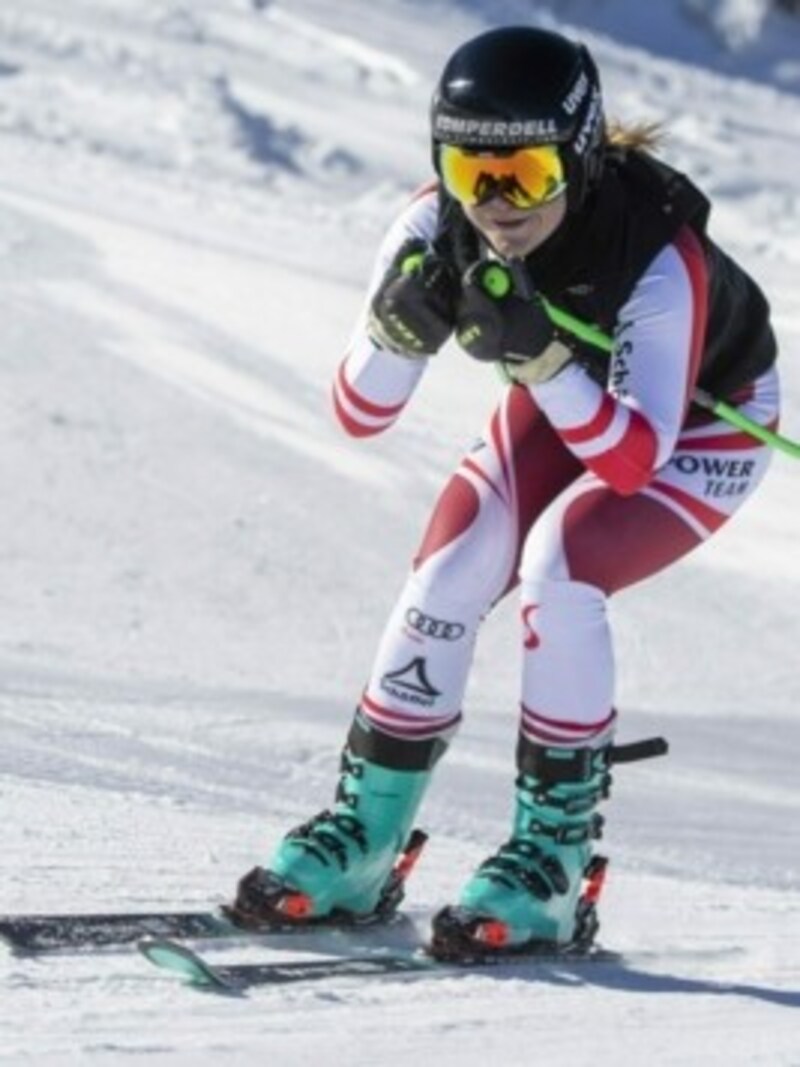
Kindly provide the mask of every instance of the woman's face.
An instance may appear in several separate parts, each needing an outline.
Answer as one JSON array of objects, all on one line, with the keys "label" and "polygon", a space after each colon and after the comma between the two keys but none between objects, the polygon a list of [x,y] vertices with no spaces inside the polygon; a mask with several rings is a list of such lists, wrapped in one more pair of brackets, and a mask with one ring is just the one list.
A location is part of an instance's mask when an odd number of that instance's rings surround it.
[{"label": "woman's face", "polygon": [[505,258],[525,257],[536,249],[556,231],[566,216],[566,193],[537,208],[523,210],[515,207],[498,195],[478,205],[464,205],[463,209],[470,222],[486,239],[495,251]]}]

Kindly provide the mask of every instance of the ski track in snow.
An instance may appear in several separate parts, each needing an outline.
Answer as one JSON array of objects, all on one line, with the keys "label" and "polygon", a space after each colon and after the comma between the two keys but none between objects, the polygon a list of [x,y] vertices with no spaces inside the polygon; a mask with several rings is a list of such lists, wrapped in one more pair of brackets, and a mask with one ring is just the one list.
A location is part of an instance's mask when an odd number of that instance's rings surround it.
[{"label": "ski track in snow", "polygon": [[[281,833],[330,801],[339,748],[382,626],[439,487],[492,409],[497,387],[483,369],[443,352],[393,434],[366,444],[344,439],[330,417],[329,390],[382,226],[429,170],[425,116],[431,81],[447,52],[484,22],[528,18],[528,4],[322,2],[87,0],[7,0],[0,12],[0,265],[5,325],[0,370],[0,560],[1,912],[201,907],[224,898]],[[0,1064],[237,1064],[459,1064],[539,1062],[800,1067],[800,921],[797,818],[800,685],[796,668],[799,524],[797,463],[779,457],[756,502],[692,561],[615,603],[623,739],[664,732],[673,746],[669,759],[618,771],[604,845],[612,858],[601,937],[626,955],[625,964],[363,982],[346,979],[230,1000],[189,992],[132,954],[0,960]],[[800,438],[800,326],[794,282],[800,257],[800,154],[796,118],[798,24],[745,7],[714,14],[725,35],[761,31],[751,59],[719,51],[705,23],[685,23],[680,4],[662,5],[651,30],[628,0],[596,6],[573,0],[563,11],[597,50],[613,115],[667,121],[667,154],[714,196],[713,227],[769,292],[782,349],[786,434]],[[433,835],[409,889],[408,910],[418,930],[507,831],[514,738],[516,611],[507,603],[486,626],[477,654],[465,724],[431,790],[422,821]],[[264,948],[213,949],[215,959],[260,959]],[[648,50],[662,36],[670,52]]]}]

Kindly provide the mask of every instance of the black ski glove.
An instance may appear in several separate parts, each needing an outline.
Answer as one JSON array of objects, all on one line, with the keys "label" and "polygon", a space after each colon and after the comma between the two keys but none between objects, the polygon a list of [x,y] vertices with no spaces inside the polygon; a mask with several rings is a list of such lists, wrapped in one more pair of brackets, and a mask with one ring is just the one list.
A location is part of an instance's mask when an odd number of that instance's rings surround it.
[{"label": "black ski glove", "polygon": [[401,246],[371,303],[368,326],[370,334],[379,346],[410,358],[427,356],[437,352],[453,331],[458,284],[455,271],[445,260],[433,253],[427,243],[419,239],[410,239]]},{"label": "black ski glove", "polygon": [[461,347],[477,360],[501,362],[513,381],[523,384],[536,384],[552,378],[573,358],[573,352],[564,342],[548,315],[541,297],[534,292],[529,298],[516,292],[511,272],[499,262],[481,261],[468,268],[463,281],[463,294],[457,312],[456,338]]}]

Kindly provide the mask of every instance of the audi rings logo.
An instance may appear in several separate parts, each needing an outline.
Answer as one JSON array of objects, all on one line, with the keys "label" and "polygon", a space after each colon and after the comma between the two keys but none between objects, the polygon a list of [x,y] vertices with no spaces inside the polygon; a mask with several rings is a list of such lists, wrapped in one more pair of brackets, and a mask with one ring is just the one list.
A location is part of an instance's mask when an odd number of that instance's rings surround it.
[{"label": "audi rings logo", "polygon": [[440,640],[455,641],[462,637],[465,632],[465,626],[460,623],[436,619],[424,613],[416,607],[411,607],[406,611],[405,619],[408,625],[417,632],[426,637]]}]

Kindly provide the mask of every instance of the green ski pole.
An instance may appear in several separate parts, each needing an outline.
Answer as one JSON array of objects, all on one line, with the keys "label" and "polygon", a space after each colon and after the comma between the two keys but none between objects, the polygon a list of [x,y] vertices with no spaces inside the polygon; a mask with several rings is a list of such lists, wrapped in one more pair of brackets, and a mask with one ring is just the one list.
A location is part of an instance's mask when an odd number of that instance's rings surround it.
[{"label": "green ski pole", "polygon": [[[800,458],[800,444],[761,425],[744,415],[735,407],[715,398],[706,391],[695,388],[692,394],[692,402],[753,437],[793,458]],[[609,353],[613,350],[613,339],[598,329],[575,318],[543,299],[545,308],[553,323],[587,343]]]},{"label": "green ski pole", "polygon": [[[794,441],[762,426],[746,416],[733,406],[715,398],[703,390],[696,388],[692,394],[692,402],[765,444],[793,458],[800,459],[800,443]],[[584,342],[609,354],[613,351],[614,341],[608,334],[557,307],[544,298],[540,297],[549,317],[554,324]],[[505,271],[517,282],[517,273],[512,266],[505,267],[497,263],[498,271]],[[497,278],[491,287],[499,292],[502,288]]]}]

